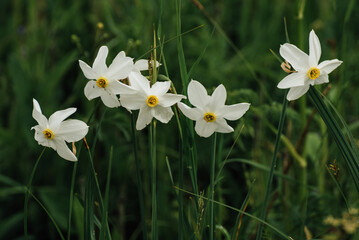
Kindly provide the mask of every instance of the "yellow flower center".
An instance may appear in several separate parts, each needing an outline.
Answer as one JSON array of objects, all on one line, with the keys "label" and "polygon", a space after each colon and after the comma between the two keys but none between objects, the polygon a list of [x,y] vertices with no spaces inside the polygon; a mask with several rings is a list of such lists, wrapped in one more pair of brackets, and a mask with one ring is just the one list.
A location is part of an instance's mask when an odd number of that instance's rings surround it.
[{"label": "yellow flower center", "polygon": [[147,105],[150,107],[155,107],[158,103],[158,98],[154,95],[150,95],[149,97],[148,95],[147,101]]},{"label": "yellow flower center", "polygon": [[108,81],[105,77],[101,77],[97,79],[96,83],[99,88],[104,88],[108,85]]},{"label": "yellow flower center", "polygon": [[43,133],[45,137],[45,138],[49,139],[53,139],[54,138],[54,134],[51,130],[47,128],[47,129],[44,130]]},{"label": "yellow flower center", "polygon": [[314,67],[313,67],[309,69],[308,73],[308,77],[313,80],[319,77],[320,73],[320,70],[318,68]]},{"label": "yellow flower center", "polygon": [[214,122],[216,119],[216,115],[214,113],[208,112],[204,114],[204,120],[207,122]]}]

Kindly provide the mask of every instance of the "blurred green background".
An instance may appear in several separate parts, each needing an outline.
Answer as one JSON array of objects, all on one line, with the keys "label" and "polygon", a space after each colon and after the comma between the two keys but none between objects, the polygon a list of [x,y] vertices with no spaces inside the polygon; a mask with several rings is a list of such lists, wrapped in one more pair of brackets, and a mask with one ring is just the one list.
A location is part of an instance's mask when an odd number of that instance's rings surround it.
[{"label": "blurred green background", "polygon": [[[355,138],[358,134],[359,116],[358,94],[359,74],[359,6],[356,0],[315,0],[311,1],[259,0],[203,0],[201,10],[197,1],[182,0],[182,32],[193,30],[182,36],[184,52],[189,69],[207,46],[202,60],[193,70],[191,77],[201,82],[210,92],[222,82],[228,90],[227,104],[251,102],[251,108],[241,121],[230,123],[236,129],[235,134],[219,135],[221,149],[218,166],[227,155],[241,127],[245,124],[240,137],[230,154],[229,159],[248,159],[250,163],[233,161],[225,166],[216,193],[216,199],[231,206],[240,207],[254,179],[247,211],[258,216],[265,190],[265,183],[272,152],[284,91],[276,88],[277,83],[286,75],[280,68],[280,62],[271,54],[270,49],[277,53],[280,45],[286,42],[284,19],[286,19],[290,41],[308,53],[308,33],[314,28],[323,48],[321,60],[337,58],[345,62],[330,75],[331,89],[327,95],[350,126]],[[58,110],[74,106],[78,110],[72,117],[87,121],[94,108],[96,100],[88,101],[82,91],[87,82],[78,65],[79,58],[91,65],[100,45],[107,45],[110,50],[108,64],[121,49],[135,59],[150,57],[148,52],[153,44],[153,26],[158,27],[161,0],[107,0],[103,1],[67,0],[1,0],[0,5],[0,113],[0,239],[23,239],[23,220],[24,186],[27,182],[32,168],[42,149],[33,138],[34,132],[29,129],[38,123],[32,118],[32,98],[37,98],[46,117]],[[282,175],[275,179],[268,221],[295,239],[310,239],[300,226],[305,226],[315,239],[358,239],[359,235],[348,234],[342,226],[335,226],[322,221],[330,215],[340,219],[347,208],[327,165],[336,161],[340,169],[338,182],[344,194],[353,207],[358,206],[358,196],[343,161],[319,116],[315,115],[307,133],[295,152],[307,162],[307,168],[300,167],[290,147],[295,147],[306,125],[313,108],[310,101],[303,98],[290,104],[285,127],[286,142],[282,142],[277,169]],[[108,109],[100,129],[94,159],[100,183],[104,188],[110,147],[114,145],[114,154],[109,205],[109,221],[113,239],[140,239],[141,233],[136,180],[130,129],[130,115],[125,109]],[[167,155],[176,184],[178,168],[178,132],[176,122],[173,118],[169,125],[158,124],[158,181],[159,227],[160,239],[174,239],[177,235],[178,214],[176,195],[171,183],[165,160]],[[61,159],[53,150],[48,149],[43,156],[33,182],[33,192],[52,214],[65,234],[66,229],[70,186],[73,163]],[[176,43],[176,1],[165,1],[162,22],[162,39],[168,40],[163,49],[170,77],[178,92],[182,92]],[[29,212],[29,232],[33,239],[58,239],[58,235],[48,217],[35,201],[31,200]],[[76,197],[73,220],[72,239],[83,239],[83,222],[81,201],[84,191],[87,156],[84,152],[80,157],[75,189]],[[139,148],[148,224],[151,218],[150,174],[147,153],[147,130],[139,132]],[[207,147],[211,140],[197,137],[199,190],[206,190],[209,184],[209,155]],[[233,231],[237,213],[221,207],[216,207],[216,222],[228,231]],[[254,239],[257,223],[244,216],[239,239]],[[91,145],[99,119],[106,107],[100,103],[87,138]],[[197,223],[192,214],[193,199],[190,195],[184,195],[189,226]],[[185,174],[185,189],[192,191],[187,168]],[[279,239],[266,229],[264,239]],[[187,240],[194,237],[190,226],[185,234]],[[218,233],[217,239],[225,239],[224,234]],[[165,74],[162,66],[160,73]],[[327,86],[318,86],[322,90]]]}]

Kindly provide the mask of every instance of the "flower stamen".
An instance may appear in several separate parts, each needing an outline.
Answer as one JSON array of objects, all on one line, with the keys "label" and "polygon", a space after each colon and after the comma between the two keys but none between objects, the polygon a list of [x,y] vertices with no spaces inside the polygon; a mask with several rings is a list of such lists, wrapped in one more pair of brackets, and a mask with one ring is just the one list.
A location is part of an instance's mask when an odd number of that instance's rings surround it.
[{"label": "flower stamen", "polygon": [[43,132],[43,133],[45,137],[45,138],[50,139],[50,140],[54,138],[54,134],[50,129],[46,128]]},{"label": "flower stamen", "polygon": [[151,107],[155,107],[158,103],[158,98],[154,95],[150,95],[149,97],[148,95],[147,102],[146,100],[148,106]]},{"label": "flower stamen", "polygon": [[216,119],[216,115],[214,113],[208,112],[204,114],[204,120],[207,122],[214,122]]},{"label": "flower stamen", "polygon": [[318,68],[314,67],[313,67],[309,69],[308,73],[308,77],[313,80],[319,77],[320,73],[320,70]]},{"label": "flower stamen", "polygon": [[104,88],[108,85],[108,81],[105,77],[101,77],[97,79],[96,83],[99,88]]}]

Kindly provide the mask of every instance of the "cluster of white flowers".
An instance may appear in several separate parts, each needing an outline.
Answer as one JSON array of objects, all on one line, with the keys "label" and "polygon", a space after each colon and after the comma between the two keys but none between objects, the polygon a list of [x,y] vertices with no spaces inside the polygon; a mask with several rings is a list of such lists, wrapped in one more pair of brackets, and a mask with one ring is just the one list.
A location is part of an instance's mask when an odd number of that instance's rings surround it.
[{"label": "cluster of white flowers", "polygon": [[[106,62],[109,49],[102,45],[91,67],[79,59],[80,67],[85,77],[89,80],[84,89],[84,95],[90,100],[99,97],[108,108],[120,107],[121,105],[129,111],[140,110],[136,124],[136,130],[143,130],[154,118],[163,123],[168,123],[174,114],[171,107],[176,104],[184,115],[195,122],[195,132],[202,137],[209,137],[215,132],[225,133],[234,132],[233,128],[227,124],[226,120],[236,120],[242,117],[250,107],[250,103],[242,103],[231,105],[225,105],[227,95],[225,87],[221,84],[214,90],[212,97],[208,95],[204,86],[196,80],[191,80],[188,86],[188,101],[196,108],[192,108],[179,101],[187,97],[183,95],[168,93],[171,85],[170,81],[156,82],[151,86],[150,82],[140,71],[149,70],[149,64],[155,65],[150,61],[142,59],[134,63],[133,59],[129,57],[122,50],[114,59],[108,68]],[[279,82],[278,87],[282,89],[291,88],[286,99],[291,100],[297,99],[306,93],[310,86],[329,82],[328,75],[343,62],[336,59],[322,62],[318,64],[321,54],[321,46],[318,38],[312,29],[309,38],[309,56],[292,44],[286,43],[280,46],[280,55],[291,64],[295,71]],[[40,124],[35,127],[35,138],[41,145],[53,148],[62,157],[67,160],[76,161],[74,154],[70,151],[65,142],[73,142],[82,139],[87,133],[88,127],[84,122],[77,120],[63,120],[76,111],[75,107],[56,112],[48,120],[42,114],[39,104],[34,100],[33,118]],[[156,66],[161,66],[157,61]]]}]

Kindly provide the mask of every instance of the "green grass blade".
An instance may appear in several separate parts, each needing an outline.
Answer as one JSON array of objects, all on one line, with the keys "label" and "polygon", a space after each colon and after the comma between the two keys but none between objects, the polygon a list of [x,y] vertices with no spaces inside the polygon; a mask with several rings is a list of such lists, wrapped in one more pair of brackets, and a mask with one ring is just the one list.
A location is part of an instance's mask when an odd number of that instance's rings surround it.
[{"label": "green grass blade", "polygon": [[[276,227],[261,219],[253,215],[239,209],[226,204],[220,202],[215,200],[213,200],[212,202],[219,205],[220,206],[225,207],[232,210],[247,216],[252,219],[270,228],[284,239],[291,240],[293,240],[294,239],[284,233]],[[178,187],[174,186],[174,188],[185,193],[195,196],[196,194],[193,193],[185,190],[183,189],[179,189]],[[200,197],[205,200],[210,201],[211,201],[210,199],[199,195],[196,196],[199,197]]]},{"label": "green grass blade", "polygon": [[45,151],[46,147],[45,147],[40,154],[36,162],[30,175],[30,177],[27,185],[25,188],[25,192],[24,211],[24,233],[25,239],[28,239],[28,221],[27,223],[28,217],[28,208],[29,194],[31,190],[31,188],[32,182],[40,160]]},{"label": "green grass blade", "polygon": [[[354,182],[357,190],[359,193],[359,164],[356,146],[352,146],[351,142],[348,142],[339,126],[334,117],[329,110],[325,104],[317,90],[311,86],[308,92],[311,98],[313,103],[317,109],[323,120],[327,126],[328,129],[335,141],[343,157],[346,162]],[[350,133],[347,127],[346,130],[350,139]]]},{"label": "green grass blade", "polygon": [[151,181],[152,201],[152,230],[151,234],[153,240],[157,240],[158,238],[158,233],[157,212],[157,193],[156,172],[156,120],[152,120],[150,127],[149,142],[150,161],[151,163]]},{"label": "green grass blade", "polygon": [[210,204],[209,209],[210,207],[210,232],[209,237],[210,235],[210,240],[213,240],[214,238],[215,221],[214,220],[214,203],[213,205],[214,197],[215,174],[216,158],[216,145],[217,133],[215,132],[212,137],[212,149],[210,175],[210,200],[211,200],[209,204]]},{"label": "green grass blade", "polygon": [[143,239],[147,240],[147,229],[145,219],[144,201],[143,192],[143,188],[141,175],[140,168],[140,164],[138,156],[138,144],[135,127],[135,118],[132,112],[131,117],[131,127],[132,139],[134,155],[136,170],[136,174],[138,187],[138,193],[140,209]]},{"label": "green grass blade", "polygon": [[104,204],[104,205],[101,222],[101,226],[100,235],[99,239],[105,239],[110,240],[111,238],[111,236],[109,232],[108,223],[108,209],[109,193],[111,174],[112,165],[113,151],[113,146],[111,146],[110,151],[110,152],[107,175],[105,191]]},{"label": "green grass blade", "polygon": [[[277,134],[275,141],[275,145],[273,154],[271,166],[268,178],[266,187],[266,191],[263,203],[263,205],[260,217],[261,220],[264,220],[269,200],[273,179],[274,174],[274,170],[276,166],[277,159],[277,155],[279,147],[281,136],[283,129],[286,112],[287,107],[288,103],[287,99],[288,90],[286,90],[284,96],[282,110],[280,117]],[[262,236],[263,224],[259,224],[259,226],[257,232],[256,240],[261,240]]]}]

